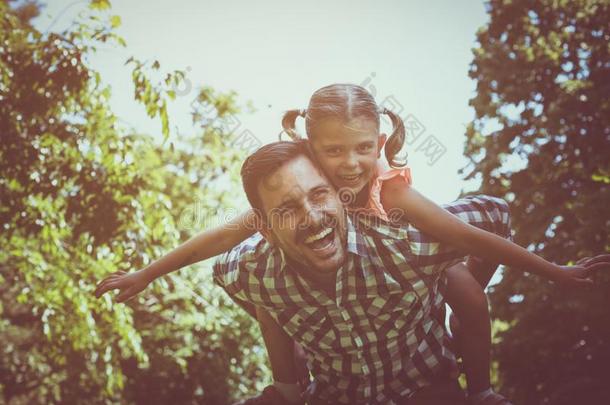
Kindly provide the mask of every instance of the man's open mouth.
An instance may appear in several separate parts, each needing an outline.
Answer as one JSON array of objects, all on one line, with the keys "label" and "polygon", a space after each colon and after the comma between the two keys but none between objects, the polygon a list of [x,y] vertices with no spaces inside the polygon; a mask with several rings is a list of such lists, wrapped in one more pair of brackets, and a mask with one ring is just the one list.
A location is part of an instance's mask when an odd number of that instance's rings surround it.
[{"label": "man's open mouth", "polygon": [[327,249],[332,247],[333,243],[335,239],[335,229],[328,227],[324,228],[315,234],[309,236],[304,240],[304,244],[314,251],[318,252],[322,252]]}]

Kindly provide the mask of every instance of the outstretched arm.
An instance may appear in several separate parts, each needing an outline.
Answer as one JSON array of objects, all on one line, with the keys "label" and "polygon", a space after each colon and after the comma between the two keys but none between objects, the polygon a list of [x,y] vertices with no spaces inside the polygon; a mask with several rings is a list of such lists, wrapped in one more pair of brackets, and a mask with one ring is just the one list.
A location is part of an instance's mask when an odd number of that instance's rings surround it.
[{"label": "outstretched arm", "polygon": [[95,291],[95,296],[98,298],[106,292],[115,289],[120,289],[120,293],[116,298],[116,302],[123,302],[131,298],[146,288],[148,284],[157,278],[188,265],[213,257],[227,251],[255,233],[256,216],[253,211],[249,210],[227,223],[199,234],[141,270],[131,273],[119,271],[110,275],[99,283]]},{"label": "outstretched arm", "polygon": [[597,261],[587,266],[582,265],[572,266],[561,266],[551,263],[516,244],[500,236],[476,227],[463,221],[437,205],[406,184],[399,178],[389,180],[383,184],[381,195],[381,201],[387,212],[397,209],[401,210],[406,219],[416,227],[421,230],[467,254],[479,257],[494,263],[501,263],[519,269],[528,271],[558,282],[567,282],[577,284],[590,284],[589,276],[591,272],[608,266],[607,261]]}]

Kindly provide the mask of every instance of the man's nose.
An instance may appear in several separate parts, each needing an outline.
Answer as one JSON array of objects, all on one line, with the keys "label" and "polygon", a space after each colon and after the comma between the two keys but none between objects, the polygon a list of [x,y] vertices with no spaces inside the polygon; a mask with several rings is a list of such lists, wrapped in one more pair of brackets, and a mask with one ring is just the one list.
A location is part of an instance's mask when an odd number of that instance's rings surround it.
[{"label": "man's nose", "polygon": [[305,203],[303,208],[305,214],[303,220],[304,224],[302,225],[305,227],[318,226],[321,224],[324,217],[320,207],[307,201],[307,203]]}]

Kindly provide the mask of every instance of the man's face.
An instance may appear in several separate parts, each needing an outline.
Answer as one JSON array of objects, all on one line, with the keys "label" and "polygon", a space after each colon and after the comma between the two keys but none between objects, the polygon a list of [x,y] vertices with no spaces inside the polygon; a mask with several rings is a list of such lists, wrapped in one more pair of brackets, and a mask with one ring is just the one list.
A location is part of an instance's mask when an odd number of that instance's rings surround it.
[{"label": "man's face", "polygon": [[291,260],[304,265],[314,272],[328,274],[335,272],[344,262],[346,255],[346,221],[344,209],[334,189],[308,157],[301,155],[283,165],[270,176],[261,181],[258,188],[266,218],[266,223],[262,232],[273,245],[282,249]]}]

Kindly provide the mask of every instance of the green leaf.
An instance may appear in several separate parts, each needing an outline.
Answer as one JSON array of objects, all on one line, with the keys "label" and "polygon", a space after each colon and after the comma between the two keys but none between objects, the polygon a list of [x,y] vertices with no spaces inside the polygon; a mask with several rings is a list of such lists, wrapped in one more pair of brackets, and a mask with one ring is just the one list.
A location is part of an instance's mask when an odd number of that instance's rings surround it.
[{"label": "green leaf", "polygon": [[610,184],[610,176],[606,175],[598,174],[593,174],[591,177],[593,181],[598,182],[600,182],[606,184]]},{"label": "green leaf", "polygon": [[106,10],[111,8],[111,6],[110,1],[106,0],[91,0],[90,6],[92,9],[99,10]]},{"label": "green leaf", "polygon": [[[120,26],[121,24],[121,17],[117,15],[112,15],[114,16],[111,16],[110,20],[112,28],[116,28]],[[124,41],[123,42],[124,44]]]}]

